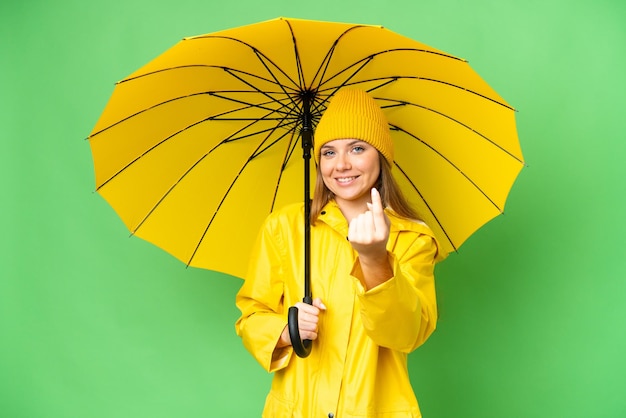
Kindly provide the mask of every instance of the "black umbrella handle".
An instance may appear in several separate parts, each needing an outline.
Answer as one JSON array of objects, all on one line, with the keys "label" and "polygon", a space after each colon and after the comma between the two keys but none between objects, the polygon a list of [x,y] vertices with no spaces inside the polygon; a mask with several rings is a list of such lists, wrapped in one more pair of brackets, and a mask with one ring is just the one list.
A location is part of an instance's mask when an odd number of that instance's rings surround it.
[{"label": "black umbrella handle", "polygon": [[[312,344],[312,340],[302,340],[300,336],[298,324],[298,308],[294,306],[290,306],[288,313],[288,329],[293,349],[297,356],[303,358],[308,357],[311,351]],[[311,297],[304,297],[303,302],[311,305],[312,303]]]}]

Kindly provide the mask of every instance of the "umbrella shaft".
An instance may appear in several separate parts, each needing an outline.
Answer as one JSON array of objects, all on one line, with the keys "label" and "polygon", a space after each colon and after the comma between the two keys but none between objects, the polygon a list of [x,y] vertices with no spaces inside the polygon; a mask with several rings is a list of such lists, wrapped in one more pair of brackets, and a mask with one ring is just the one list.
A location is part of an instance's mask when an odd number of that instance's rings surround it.
[{"label": "umbrella shaft", "polygon": [[303,151],[304,169],[304,234],[305,241],[304,250],[305,251],[304,258],[305,269],[304,274],[304,297],[303,301],[312,305],[312,295],[310,287],[310,275],[311,267],[310,259],[311,255],[310,236],[310,208],[311,204],[310,193],[310,170],[311,150],[313,146],[312,135],[313,137],[312,118],[310,108],[310,97],[303,95],[302,131],[301,135]]}]

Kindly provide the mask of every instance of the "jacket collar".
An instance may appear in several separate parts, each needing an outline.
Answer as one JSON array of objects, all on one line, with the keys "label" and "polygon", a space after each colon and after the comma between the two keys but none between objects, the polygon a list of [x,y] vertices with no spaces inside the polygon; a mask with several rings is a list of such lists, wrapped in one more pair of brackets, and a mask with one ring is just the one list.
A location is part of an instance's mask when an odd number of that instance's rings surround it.
[{"label": "jacket collar", "polygon": [[318,223],[319,221],[323,222],[343,236],[347,237],[348,233],[348,224],[346,219],[340,209],[337,203],[333,199],[323,207],[318,218]]}]

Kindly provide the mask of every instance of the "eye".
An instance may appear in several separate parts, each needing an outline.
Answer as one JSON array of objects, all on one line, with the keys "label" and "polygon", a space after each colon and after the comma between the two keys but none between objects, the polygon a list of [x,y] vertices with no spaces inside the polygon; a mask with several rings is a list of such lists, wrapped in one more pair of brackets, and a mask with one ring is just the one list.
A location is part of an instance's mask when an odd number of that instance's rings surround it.
[{"label": "eye", "polygon": [[335,154],[335,152],[331,149],[323,149],[321,153],[321,155],[328,158],[334,156]]},{"label": "eye", "polygon": [[356,153],[360,153],[366,150],[366,148],[364,146],[360,145],[356,145],[352,148],[352,152]]}]

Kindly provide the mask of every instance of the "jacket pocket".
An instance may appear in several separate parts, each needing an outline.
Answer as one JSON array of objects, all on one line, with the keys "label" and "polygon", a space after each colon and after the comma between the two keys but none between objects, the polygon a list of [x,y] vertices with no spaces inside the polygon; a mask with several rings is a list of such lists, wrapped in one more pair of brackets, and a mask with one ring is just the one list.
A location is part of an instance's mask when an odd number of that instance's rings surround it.
[{"label": "jacket pocket", "polygon": [[266,399],[266,400],[262,416],[264,418],[292,418],[294,409],[295,402],[287,400],[275,395],[271,390]]}]

